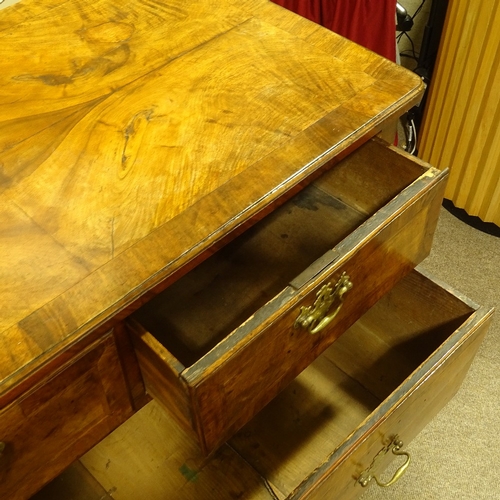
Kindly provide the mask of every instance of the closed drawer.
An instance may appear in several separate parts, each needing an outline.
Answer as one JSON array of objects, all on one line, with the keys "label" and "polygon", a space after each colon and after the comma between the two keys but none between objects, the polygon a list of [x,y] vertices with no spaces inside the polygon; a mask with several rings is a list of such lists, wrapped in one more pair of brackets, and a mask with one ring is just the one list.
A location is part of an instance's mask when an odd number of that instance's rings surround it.
[{"label": "closed drawer", "polygon": [[[186,427],[194,429],[204,452],[209,453],[245,424],[397,282],[428,254],[439,211],[446,175],[374,139],[330,169],[309,186],[139,309],[128,322],[136,348],[148,392],[173,413]],[[334,295],[324,321],[316,320],[308,327],[312,311],[319,309],[319,293],[328,283],[333,290],[341,278],[347,283],[338,297]],[[312,308],[297,321],[303,308]]]},{"label": "closed drawer", "polygon": [[27,498],[120,424],[133,413],[113,337],[110,333],[101,341],[88,349],[55,375],[46,379],[31,391],[0,412],[0,441],[3,449],[0,455],[0,498],[10,500]]},{"label": "closed drawer", "polygon": [[[397,436],[406,445],[452,397],[459,387],[488,328],[492,311],[474,304],[466,298],[419,272],[412,271],[307,368],[248,424],[208,459],[197,452],[195,441],[180,430],[177,424],[153,401],[85,456],[83,462],[103,487],[119,500],[133,500],[146,491],[151,498],[172,498],[183,500],[244,498],[248,500],[320,500],[346,500],[356,498],[365,491],[363,485],[371,475],[385,478],[384,467],[394,457],[390,443]],[[427,456],[413,456],[413,462],[427,460]],[[394,465],[401,466],[406,459],[403,455]]]}]

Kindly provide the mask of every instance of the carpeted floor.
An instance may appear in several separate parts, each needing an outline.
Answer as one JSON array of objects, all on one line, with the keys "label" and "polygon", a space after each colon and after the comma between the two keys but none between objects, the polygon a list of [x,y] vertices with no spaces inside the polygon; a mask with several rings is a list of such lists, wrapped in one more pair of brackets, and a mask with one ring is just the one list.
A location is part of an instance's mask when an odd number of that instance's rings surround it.
[{"label": "carpeted floor", "polygon": [[482,232],[462,222],[443,208],[440,217],[431,254],[420,266],[466,295],[479,304],[497,307],[493,323],[464,383],[456,396],[406,449],[412,454],[412,463],[404,476],[394,485],[388,488],[381,488],[374,484],[369,486],[361,500],[500,500],[500,238]]}]

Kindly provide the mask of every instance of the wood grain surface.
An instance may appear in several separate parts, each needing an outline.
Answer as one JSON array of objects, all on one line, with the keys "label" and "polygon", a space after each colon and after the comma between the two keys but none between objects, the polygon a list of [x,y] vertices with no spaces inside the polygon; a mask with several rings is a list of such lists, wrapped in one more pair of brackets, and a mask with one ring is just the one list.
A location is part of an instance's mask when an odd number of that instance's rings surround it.
[{"label": "wood grain surface", "polygon": [[107,0],[90,3],[82,0],[24,0],[0,12],[0,353],[0,404],[9,402],[8,390],[90,331],[131,311],[122,312],[146,292],[308,176],[328,160],[367,139],[419,99],[423,83],[413,74],[271,3],[258,0],[244,2],[205,0],[131,1],[124,5]]}]

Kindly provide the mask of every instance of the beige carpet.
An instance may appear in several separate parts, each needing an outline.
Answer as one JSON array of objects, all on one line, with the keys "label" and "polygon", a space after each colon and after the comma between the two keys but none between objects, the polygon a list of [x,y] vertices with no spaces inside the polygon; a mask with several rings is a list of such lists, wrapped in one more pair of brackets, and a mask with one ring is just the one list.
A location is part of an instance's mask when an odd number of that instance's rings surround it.
[{"label": "beige carpet", "polygon": [[431,254],[420,266],[457,289],[479,304],[497,307],[493,323],[464,383],[456,396],[406,449],[412,453],[412,464],[399,482],[389,488],[381,488],[374,484],[369,486],[361,500],[381,499],[386,500],[500,500],[500,238],[483,233],[465,224],[443,209],[442,210]]}]

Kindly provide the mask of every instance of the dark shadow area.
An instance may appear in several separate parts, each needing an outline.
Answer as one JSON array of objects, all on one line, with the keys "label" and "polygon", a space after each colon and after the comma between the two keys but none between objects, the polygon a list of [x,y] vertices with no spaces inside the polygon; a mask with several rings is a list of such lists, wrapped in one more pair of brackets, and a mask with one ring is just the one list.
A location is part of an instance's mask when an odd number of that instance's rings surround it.
[{"label": "dark shadow area", "polygon": [[456,208],[452,201],[448,200],[443,200],[443,206],[447,211],[460,220],[470,226],[480,231],[493,236],[500,237],[500,227],[493,223],[486,222],[482,221],[479,217],[469,215],[464,209]]}]

